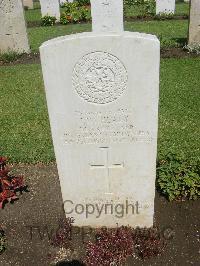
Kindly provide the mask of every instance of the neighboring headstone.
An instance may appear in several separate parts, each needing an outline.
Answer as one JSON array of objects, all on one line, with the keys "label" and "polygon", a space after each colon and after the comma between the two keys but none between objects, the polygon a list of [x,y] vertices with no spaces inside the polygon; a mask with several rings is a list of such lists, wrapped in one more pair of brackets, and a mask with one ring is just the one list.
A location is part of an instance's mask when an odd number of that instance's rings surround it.
[{"label": "neighboring headstone", "polygon": [[29,47],[24,16],[23,10],[23,6],[21,0],[1,0],[0,3],[0,53],[6,53],[4,52],[14,51],[19,53],[28,52],[29,52]]},{"label": "neighboring headstone", "polygon": [[162,14],[174,14],[175,12],[175,0],[156,0],[156,13],[157,15]]},{"label": "neighboring headstone", "polygon": [[[143,33],[123,32],[123,11],[116,8],[116,3],[122,9],[122,0],[92,0],[94,32],[77,34],[61,37],[45,42],[40,48],[42,67],[52,134],[66,216],[75,217],[75,225],[98,227],[102,226],[113,227],[120,225],[125,225],[145,227],[153,226],[156,168],[159,85],[159,75],[160,43],[155,36]],[[104,12],[104,20],[102,20],[103,14],[97,14],[95,7]],[[115,27],[112,20],[119,26]],[[120,17],[116,18],[120,13]]]},{"label": "neighboring headstone", "polygon": [[185,3],[189,3],[191,1],[189,0],[184,0]]},{"label": "neighboring headstone", "polygon": [[105,0],[103,1],[91,1],[91,11],[93,20],[92,27],[93,32],[119,32],[124,30],[123,23],[123,1],[115,0]]},{"label": "neighboring headstone", "polygon": [[200,0],[191,0],[190,9],[190,13],[189,30],[189,40],[188,44],[191,45],[200,45]]},{"label": "neighboring headstone", "polygon": [[29,9],[33,9],[33,0],[23,0],[22,3],[23,1],[23,6],[28,8]]},{"label": "neighboring headstone", "polygon": [[41,9],[42,17],[47,16],[45,15],[56,17],[58,21],[60,18],[60,6],[58,0],[40,0]]},{"label": "neighboring headstone", "polygon": [[75,1],[72,0],[60,0],[60,5],[61,5],[68,2],[71,3]]},{"label": "neighboring headstone", "polygon": [[67,0],[59,0],[60,5],[64,4],[68,2]]}]

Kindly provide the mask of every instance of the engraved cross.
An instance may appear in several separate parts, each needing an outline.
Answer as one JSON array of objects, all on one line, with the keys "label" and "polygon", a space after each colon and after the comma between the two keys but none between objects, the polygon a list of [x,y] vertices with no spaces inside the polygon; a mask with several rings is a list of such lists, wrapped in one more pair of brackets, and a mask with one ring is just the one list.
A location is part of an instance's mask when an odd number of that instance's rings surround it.
[{"label": "engraved cross", "polygon": [[106,171],[106,174],[105,179],[106,177],[106,182],[107,192],[105,193],[112,194],[110,186],[111,186],[110,181],[110,170],[113,169],[123,169],[124,167],[124,162],[122,163],[117,163],[109,164],[109,147],[100,147],[104,154],[104,163],[100,164],[90,164],[90,169],[93,170],[100,170],[102,169]]}]

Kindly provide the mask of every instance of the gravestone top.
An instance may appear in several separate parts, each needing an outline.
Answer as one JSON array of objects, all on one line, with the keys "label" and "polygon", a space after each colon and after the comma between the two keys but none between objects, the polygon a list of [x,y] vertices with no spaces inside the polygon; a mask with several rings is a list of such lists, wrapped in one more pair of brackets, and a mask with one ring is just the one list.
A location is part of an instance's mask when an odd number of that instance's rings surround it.
[{"label": "gravestone top", "polygon": [[122,32],[124,28],[123,25],[123,0],[91,0],[91,4],[92,22],[92,28],[93,32]]}]

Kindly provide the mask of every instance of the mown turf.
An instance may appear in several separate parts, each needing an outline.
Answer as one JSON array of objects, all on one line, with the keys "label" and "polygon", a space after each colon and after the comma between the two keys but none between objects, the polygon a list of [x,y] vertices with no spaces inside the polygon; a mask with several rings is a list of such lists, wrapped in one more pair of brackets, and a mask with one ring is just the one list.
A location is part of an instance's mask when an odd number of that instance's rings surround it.
[{"label": "mown turf", "polygon": [[1,90],[0,98],[2,113],[0,120],[0,155],[8,155],[13,161],[22,162],[51,161],[54,157],[50,134],[46,105],[44,94],[41,70],[39,65],[18,65],[11,67],[0,67],[0,92]]},{"label": "mown turf", "polygon": [[[31,21],[29,22],[35,21],[39,21],[41,18],[41,11],[39,7],[39,3],[35,3],[34,6],[35,9],[31,10],[31,9],[25,11],[25,17],[26,21]],[[188,15],[189,13],[189,4],[185,3],[176,3],[176,8],[175,15]],[[125,13],[127,17],[136,16],[142,15],[141,10],[136,6],[133,6],[129,7],[125,7]],[[60,12],[62,13],[65,9],[64,8],[60,8]]]},{"label": "mown turf", "polygon": [[[0,119],[0,154],[9,156],[13,162],[28,162],[34,163],[38,161],[47,162],[54,160],[53,146],[52,145],[45,99],[44,90],[40,65],[16,65],[18,66],[6,67],[0,67],[0,88],[1,92],[0,97],[2,112]],[[199,89],[200,79],[199,71],[200,67],[200,59],[169,59],[161,61],[160,103],[159,122],[159,137],[158,141],[159,153],[170,151],[183,152],[189,156],[200,156],[199,139],[200,123],[199,125],[200,115],[200,107],[199,103],[200,93]]]},{"label": "mown turf", "polygon": [[188,21],[186,20],[171,20],[173,21],[167,20],[169,21],[148,21],[140,22],[134,23],[136,22],[130,22],[125,24],[125,29],[129,31],[135,31],[153,34],[157,35],[161,42],[161,47],[176,47],[181,45],[182,46],[186,43],[187,39],[188,27]]},{"label": "mown turf", "polygon": [[189,156],[200,156],[200,142],[199,138],[200,130],[200,106],[199,102],[200,96],[200,88],[199,90],[200,78],[199,72],[200,66],[200,59],[183,59],[179,60],[173,59],[162,60],[161,68],[160,91],[159,134],[159,152],[170,151],[175,151],[178,153],[182,151]]},{"label": "mown turf", "polygon": [[34,52],[37,52],[39,48],[39,47],[43,42],[56,37],[65,35],[70,34],[82,32],[87,31],[91,31],[91,24],[76,24],[78,25],[73,24],[72,25],[60,26],[38,27],[30,28],[28,29],[29,41],[31,46],[31,50]]},{"label": "mown turf", "polygon": [[[124,8],[126,17],[137,16],[145,15],[140,11],[142,11],[141,8],[140,8],[136,6],[128,6]],[[189,15],[189,4],[187,3],[176,3],[175,15]],[[154,11],[154,15],[156,13],[155,9]]]},{"label": "mown turf", "polygon": [[[180,45],[184,45],[186,43],[188,28],[188,20],[174,20],[172,21],[155,21],[133,22],[125,22],[125,30],[132,31],[136,31],[149,33],[157,35],[161,41],[161,47],[176,47]],[[43,27],[36,27],[28,29],[29,39],[32,51],[37,52],[41,44],[45,41],[56,37],[75,33],[91,31],[91,24],[74,24],[70,25],[63,26]]]}]

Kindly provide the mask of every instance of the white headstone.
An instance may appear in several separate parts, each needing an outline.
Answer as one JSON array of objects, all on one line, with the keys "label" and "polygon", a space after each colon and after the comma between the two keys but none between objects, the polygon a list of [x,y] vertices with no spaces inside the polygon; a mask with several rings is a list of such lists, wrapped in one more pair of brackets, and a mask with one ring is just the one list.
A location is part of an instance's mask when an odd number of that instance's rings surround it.
[{"label": "white headstone", "polygon": [[[76,226],[87,226],[98,227],[102,226],[113,227],[124,225],[147,227],[153,226],[156,167],[159,85],[159,74],[160,44],[156,36],[140,33],[122,32],[123,25],[119,25],[118,21],[119,28],[115,27],[110,19],[110,15],[115,19],[117,15],[121,14],[113,1],[96,0],[91,3],[93,8],[96,3],[100,11],[107,7],[104,19],[97,13],[93,11],[93,22],[98,23],[92,27],[96,32],[70,35],[57,38],[44,43],[40,48],[43,73],[50,121],[63,199],[66,215],[74,217]],[[108,32],[103,32],[106,26],[103,20],[108,21]],[[123,0],[115,0],[121,8]]]},{"label": "white headstone", "polygon": [[189,30],[189,45],[195,45],[193,46],[200,45],[200,0],[191,0],[190,9],[190,13]]},{"label": "white headstone", "polygon": [[69,3],[73,3],[75,1],[71,0],[58,0],[60,1],[60,5],[64,4],[68,2]]},{"label": "white headstone", "polygon": [[91,11],[93,20],[92,27],[93,32],[118,32],[123,31],[123,1],[115,0],[103,0],[101,1],[91,0]]},{"label": "white headstone", "polygon": [[33,9],[33,0],[23,0],[22,3],[23,1],[23,6],[28,8],[29,9]]},{"label": "white headstone", "polygon": [[42,17],[47,16],[45,15],[56,17],[58,21],[60,18],[60,6],[58,0],[40,0],[41,9]]},{"label": "white headstone", "polygon": [[1,0],[0,3],[0,53],[2,53],[12,51],[19,52],[17,53],[29,52],[29,47],[27,35],[25,22],[24,17],[23,8],[21,0]]},{"label": "white headstone", "polygon": [[175,0],[156,0],[156,13],[157,15],[162,14],[174,14],[175,12]]}]

